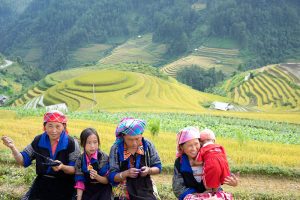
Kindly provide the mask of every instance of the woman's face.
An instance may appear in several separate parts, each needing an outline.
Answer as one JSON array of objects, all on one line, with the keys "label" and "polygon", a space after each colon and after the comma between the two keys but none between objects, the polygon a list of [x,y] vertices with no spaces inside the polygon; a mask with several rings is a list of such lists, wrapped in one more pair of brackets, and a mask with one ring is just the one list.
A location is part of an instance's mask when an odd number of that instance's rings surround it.
[{"label": "woman's face", "polygon": [[57,140],[59,139],[61,134],[64,129],[65,128],[63,124],[58,122],[47,122],[45,126],[45,129],[51,141]]},{"label": "woman's face", "polygon": [[194,159],[197,155],[200,148],[200,143],[199,139],[195,138],[197,139],[193,139],[188,141],[184,143],[181,147],[183,151],[183,153],[185,153],[189,158]]},{"label": "woman's face", "polygon": [[128,148],[130,148],[137,149],[137,148],[140,144],[142,140],[142,135],[138,135],[134,136],[124,135],[123,138],[124,138],[124,142],[125,142]]},{"label": "woman's face", "polygon": [[95,134],[91,134],[93,135],[88,136],[85,146],[85,150],[88,155],[90,155],[96,152],[98,148],[99,145],[97,137]]}]

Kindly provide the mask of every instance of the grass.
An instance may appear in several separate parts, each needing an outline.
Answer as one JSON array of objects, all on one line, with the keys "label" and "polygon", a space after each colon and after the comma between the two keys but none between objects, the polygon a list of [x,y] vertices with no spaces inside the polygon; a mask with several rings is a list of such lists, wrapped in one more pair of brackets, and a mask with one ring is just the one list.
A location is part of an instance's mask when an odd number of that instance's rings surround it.
[{"label": "grass", "polygon": [[[251,133],[253,136],[256,126],[274,129],[281,127],[290,128],[291,124],[282,125],[270,124],[260,124],[261,121],[244,120],[234,119],[225,119],[213,117],[209,120],[208,118],[199,119],[191,116],[158,114],[159,115],[147,114],[141,118],[148,119],[159,119],[161,130],[154,138],[148,128],[143,135],[152,141],[159,153],[163,163],[164,169],[163,175],[153,177],[157,184],[161,197],[165,199],[175,200],[171,187],[171,180],[172,168],[175,157],[176,143],[176,132],[174,128],[179,129],[178,126],[183,127],[186,121],[193,125],[194,121],[205,123],[200,127],[205,126],[211,127],[210,123],[223,124],[224,130],[228,129],[228,125],[234,127],[240,122],[243,129],[243,133],[238,126],[234,132],[238,135],[238,138],[217,136],[217,142],[225,147],[232,172],[241,171],[240,186],[236,188],[224,186],[225,191],[232,192],[236,199],[296,199],[300,196],[297,190],[299,184],[300,170],[300,163],[298,156],[300,152],[300,148],[299,144],[286,144],[282,142],[269,142],[254,140],[245,134],[247,127],[246,123],[253,123],[253,127]],[[20,150],[32,141],[33,137],[42,132],[42,111],[24,111],[0,110],[0,126],[1,132],[13,138],[16,145]],[[0,143],[0,195],[1,199],[19,199],[21,195],[26,191],[34,176],[34,168],[22,169],[13,165],[12,157],[7,149]],[[93,113],[70,113],[68,125],[68,129],[71,136],[78,136],[83,129],[87,127],[94,127],[100,135],[101,145],[101,149],[108,153],[115,139],[114,133],[117,123],[121,118],[121,114],[116,115],[108,113],[99,118]],[[259,131],[262,135],[269,137],[267,132]],[[122,113],[127,116],[135,115],[132,113]],[[183,124],[175,125],[182,120]],[[81,119],[79,118],[89,118],[94,120]],[[111,119],[110,114],[116,117]],[[10,168],[5,167],[9,164]],[[160,119],[157,116],[164,117]],[[220,133],[221,129],[216,132]]]},{"label": "grass", "polygon": [[210,37],[204,44],[204,46],[215,48],[233,49],[238,49],[239,47],[238,43],[231,39],[225,38],[220,38]]},{"label": "grass", "polygon": [[107,64],[130,63],[144,63],[148,64],[157,65],[160,63],[164,62],[164,60],[162,56],[166,51],[167,50],[165,45],[161,44],[156,44],[152,43],[152,36],[151,34],[147,34],[137,38],[131,39],[116,48],[112,51],[110,55],[100,60],[99,63],[103,64]]},{"label": "grass", "polygon": [[88,64],[96,62],[101,58],[105,56],[106,56],[106,54],[110,52],[113,47],[113,45],[107,44],[90,44],[85,47],[80,48],[73,52],[71,52],[71,58],[68,64],[70,66],[75,66],[73,65],[79,66],[84,64]]}]

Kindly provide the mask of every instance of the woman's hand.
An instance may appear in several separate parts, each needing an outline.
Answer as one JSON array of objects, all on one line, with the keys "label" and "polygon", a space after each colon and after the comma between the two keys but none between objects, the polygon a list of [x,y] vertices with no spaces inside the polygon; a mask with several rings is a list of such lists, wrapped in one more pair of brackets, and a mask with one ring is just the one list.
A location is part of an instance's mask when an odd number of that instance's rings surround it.
[{"label": "woman's hand", "polygon": [[123,172],[124,176],[125,174],[124,178],[128,177],[132,178],[136,178],[139,174],[141,171],[140,169],[135,168],[131,168]]},{"label": "woman's hand", "polygon": [[3,144],[11,149],[15,147],[12,139],[6,136],[2,136],[1,139],[3,142]]},{"label": "woman's hand", "polygon": [[230,186],[234,186],[234,187],[238,185],[239,179],[239,177],[240,175],[238,171],[237,175],[236,175],[232,173],[231,172],[231,176],[226,177],[224,181],[224,184],[226,184]]},{"label": "woman's hand", "polygon": [[88,171],[90,172],[90,178],[93,179],[97,179],[98,175],[99,176],[96,170],[92,169]]},{"label": "woman's hand", "polygon": [[150,167],[145,166],[144,165],[141,169],[140,175],[143,177],[147,176],[149,174],[150,176],[151,171]]},{"label": "woman's hand", "polygon": [[61,161],[57,160],[54,160],[54,162],[56,162],[61,163],[57,166],[53,166],[52,169],[57,172],[58,171],[63,170],[64,166],[63,162],[62,164]]}]

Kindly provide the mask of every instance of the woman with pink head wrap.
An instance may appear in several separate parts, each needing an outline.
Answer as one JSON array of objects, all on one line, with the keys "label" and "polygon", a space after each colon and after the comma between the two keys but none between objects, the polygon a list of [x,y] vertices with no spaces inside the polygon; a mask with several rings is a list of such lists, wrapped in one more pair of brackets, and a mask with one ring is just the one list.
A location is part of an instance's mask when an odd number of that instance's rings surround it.
[{"label": "woman with pink head wrap", "polygon": [[[196,158],[201,146],[200,143],[200,130],[196,127],[187,127],[180,130],[177,134],[177,147],[176,158],[174,166],[174,170],[173,181],[172,185],[175,196],[180,200],[190,200],[194,199],[197,200],[208,199],[211,197],[203,193],[206,190],[202,178],[202,166],[196,160]],[[237,178],[235,176],[226,178],[225,184],[231,185],[233,186],[237,185]],[[226,194],[219,199],[231,199]]]}]

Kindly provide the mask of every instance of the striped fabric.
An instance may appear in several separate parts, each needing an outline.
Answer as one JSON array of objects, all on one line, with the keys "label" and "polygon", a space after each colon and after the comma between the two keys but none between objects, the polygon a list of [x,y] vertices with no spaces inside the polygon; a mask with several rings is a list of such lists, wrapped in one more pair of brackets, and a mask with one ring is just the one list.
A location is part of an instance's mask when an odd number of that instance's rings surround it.
[{"label": "striped fabric", "polygon": [[210,193],[199,193],[189,194],[183,199],[186,200],[233,200],[233,195],[229,193],[223,191],[219,191],[214,194]]},{"label": "striped fabric", "polygon": [[44,119],[44,123],[48,122],[52,122],[67,123],[67,119],[65,115],[62,112],[55,110],[51,111],[50,111],[46,113],[45,112]]},{"label": "striped fabric", "polygon": [[123,134],[134,136],[141,134],[143,134],[146,124],[146,123],[144,120],[131,118],[123,118],[120,122],[116,129],[115,133],[116,137],[116,143],[119,143],[123,141]]}]

